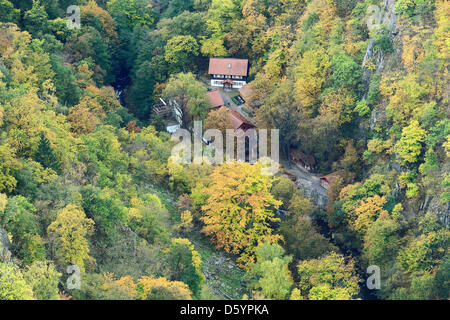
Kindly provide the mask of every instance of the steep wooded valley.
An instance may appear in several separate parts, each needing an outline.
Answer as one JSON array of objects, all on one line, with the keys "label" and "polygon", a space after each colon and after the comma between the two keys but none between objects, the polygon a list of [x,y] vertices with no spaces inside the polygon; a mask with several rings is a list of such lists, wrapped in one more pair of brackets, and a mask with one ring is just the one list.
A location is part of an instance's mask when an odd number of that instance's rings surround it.
[{"label": "steep wooded valley", "polygon": [[[449,221],[450,207],[450,122],[449,115],[450,1],[437,0],[0,0],[0,300],[156,300],[195,299],[349,300],[358,299],[407,300],[449,299],[450,287]],[[201,121],[205,129],[279,129],[280,169],[276,175],[261,174],[265,163],[179,164],[172,157],[171,127],[192,128],[194,121]],[[235,61],[245,61],[247,70],[225,78],[219,70],[221,61],[226,61],[223,73],[233,69]],[[68,18],[79,9],[79,27],[69,28]],[[179,118],[163,113],[174,104],[180,109]]]}]

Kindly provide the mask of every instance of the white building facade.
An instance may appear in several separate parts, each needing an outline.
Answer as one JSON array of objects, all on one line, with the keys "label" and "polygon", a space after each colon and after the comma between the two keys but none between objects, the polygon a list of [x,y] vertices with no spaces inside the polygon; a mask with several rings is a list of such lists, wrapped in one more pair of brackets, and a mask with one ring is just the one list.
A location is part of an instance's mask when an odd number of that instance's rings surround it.
[{"label": "white building facade", "polygon": [[248,67],[248,59],[218,58],[211,58],[210,61],[209,68],[210,82],[212,87],[221,87],[225,89],[238,89],[242,87],[247,83]]}]

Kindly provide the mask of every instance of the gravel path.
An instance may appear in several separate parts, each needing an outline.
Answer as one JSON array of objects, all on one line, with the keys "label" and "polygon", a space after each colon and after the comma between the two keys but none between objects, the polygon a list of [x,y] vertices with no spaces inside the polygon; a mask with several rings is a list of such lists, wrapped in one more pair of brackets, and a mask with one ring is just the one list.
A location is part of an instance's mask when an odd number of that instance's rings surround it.
[{"label": "gravel path", "polygon": [[301,167],[295,164],[290,165],[285,161],[281,161],[285,172],[296,177],[296,183],[299,188],[305,192],[307,196],[311,197],[316,205],[320,207],[325,207],[327,203],[328,193],[326,189],[320,184],[320,179],[317,175],[310,173]]}]

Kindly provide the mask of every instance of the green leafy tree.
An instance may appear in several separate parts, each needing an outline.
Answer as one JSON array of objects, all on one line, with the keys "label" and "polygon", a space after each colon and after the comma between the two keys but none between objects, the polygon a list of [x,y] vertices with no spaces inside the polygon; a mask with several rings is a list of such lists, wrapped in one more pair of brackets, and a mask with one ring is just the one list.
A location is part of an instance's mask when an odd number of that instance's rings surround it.
[{"label": "green leafy tree", "polygon": [[224,45],[224,40],[221,38],[216,36],[209,39],[205,39],[202,43],[201,48],[201,52],[204,56],[209,57],[224,57],[228,55],[228,53]]},{"label": "green leafy tree", "polygon": [[208,24],[210,28],[216,35],[220,35],[226,32],[231,29],[233,22],[241,18],[241,10],[239,2],[234,0],[212,0],[211,5],[208,12],[209,16]]},{"label": "green leafy tree", "polygon": [[61,274],[56,270],[54,265],[50,261],[50,263],[42,261],[36,261],[28,267],[24,272],[24,278],[29,285],[30,285],[38,300],[60,300],[58,285]]},{"label": "green leafy tree", "polygon": [[20,10],[15,8],[13,4],[10,1],[6,0],[0,0],[0,22],[10,22],[17,23],[19,19]]},{"label": "green leafy tree", "polygon": [[36,260],[40,260],[45,258],[45,251],[43,247],[43,242],[39,235],[39,224],[38,217],[36,214],[36,208],[30,203],[28,199],[22,196],[16,196],[9,198],[2,217],[1,218],[1,222],[5,229],[13,235],[12,240],[13,244],[13,248],[20,258],[24,259],[26,263],[30,263]]},{"label": "green leafy tree", "polygon": [[202,271],[202,263],[200,254],[195,250],[190,240],[177,238],[172,240],[170,247],[164,253],[166,263],[169,269],[170,279],[172,281],[176,280],[181,281],[187,284],[194,295],[199,295],[201,291],[204,278]]},{"label": "green leafy tree", "polygon": [[[282,220],[278,232],[285,238],[285,245],[289,253],[293,254],[295,258],[300,260],[316,258],[336,248],[323,236],[317,232],[311,217],[314,211],[314,207],[310,200],[299,193],[296,185],[285,177],[285,184],[295,188],[294,194],[288,203],[289,205],[285,216]],[[280,189],[276,188],[281,182],[273,188],[272,193],[276,195]]]},{"label": "green leafy tree", "polygon": [[35,300],[34,294],[30,285],[26,282],[20,269],[14,264],[0,263],[0,300]]},{"label": "green leafy tree", "polygon": [[112,244],[116,238],[118,231],[117,226],[124,224],[127,220],[127,214],[126,209],[120,198],[116,192],[108,192],[97,187],[88,186],[80,190],[83,198],[83,207],[88,217],[94,221],[96,225],[96,231],[97,239],[105,241],[110,244]]},{"label": "green leafy tree", "polygon": [[108,187],[112,188],[118,186],[117,179],[121,179],[122,175],[126,170],[129,164],[129,155],[121,149],[121,146],[112,126],[102,126],[94,132],[88,135],[84,135],[83,138],[84,146],[79,154],[79,160],[83,162],[87,165],[96,168],[88,178],[98,180],[98,187]]},{"label": "green leafy tree", "polygon": [[417,272],[428,272],[442,260],[444,253],[444,249],[448,246],[450,237],[449,236],[450,232],[445,230],[439,230],[441,231],[422,234],[409,242],[408,245],[400,250],[397,259],[398,264],[405,273],[411,274]]},{"label": "green leafy tree", "polygon": [[424,274],[420,275],[416,275],[411,281],[409,288],[396,288],[393,293],[391,298],[394,300],[425,300],[434,299],[435,295],[434,279],[432,275],[428,274]]},{"label": "green leafy tree", "polygon": [[164,13],[164,17],[171,18],[175,17],[184,12],[185,11],[190,11],[194,9],[194,0],[168,0],[168,6],[165,12]]},{"label": "green leafy tree", "polygon": [[330,78],[335,88],[339,88],[343,86],[354,88],[357,84],[360,77],[361,71],[361,67],[349,56],[344,53],[337,53],[332,56],[331,62],[331,67],[332,73]]},{"label": "green leafy tree", "polygon": [[197,41],[192,36],[188,35],[186,36],[176,36],[170,39],[167,43],[165,49],[165,59],[173,69],[173,70],[178,71],[185,70],[185,66],[191,65],[194,59],[198,54],[199,47]]},{"label": "green leafy tree", "polygon": [[340,254],[333,252],[329,254],[317,259],[301,261],[298,265],[298,272],[300,279],[298,285],[303,296],[310,300],[352,300],[359,292],[358,279],[355,272],[353,260],[346,261],[345,257]]},{"label": "green leafy tree", "polygon": [[62,58],[56,55],[51,55],[50,60],[52,68],[55,73],[54,82],[56,93],[60,103],[64,105],[73,106],[79,103],[82,89],[77,85],[75,75],[73,70],[70,65],[65,65]]},{"label": "green leafy tree", "polygon": [[194,119],[201,120],[205,118],[210,105],[210,101],[206,94],[206,89],[201,82],[197,81],[192,73],[180,73],[171,77],[167,84],[163,94],[166,97],[170,100],[176,101],[181,112],[182,127],[187,128]]},{"label": "green leafy tree", "polygon": [[[282,208],[287,209],[289,208],[291,200],[298,192],[298,188],[296,184],[290,179],[286,176],[282,175],[279,180],[275,182],[271,190],[272,195],[278,200],[282,202]],[[309,208],[305,209],[308,210]]]},{"label": "green leafy tree", "polygon": [[35,35],[40,35],[47,32],[49,28],[48,21],[48,15],[46,11],[44,6],[41,5],[39,0],[33,0],[33,4],[31,9],[25,12],[23,20],[24,20],[24,25],[27,30],[31,33]]},{"label": "green leafy tree", "polygon": [[125,28],[129,28],[131,29],[137,24],[152,26],[155,20],[154,14],[152,6],[149,1],[145,0],[112,0],[107,2],[108,11],[114,19],[118,26],[118,30],[121,31]]},{"label": "green leafy tree", "polygon": [[289,298],[293,284],[292,277],[288,267],[292,260],[292,256],[285,256],[285,252],[283,248],[277,244],[266,243],[259,246],[256,251],[256,262],[249,264],[246,273],[246,278],[250,280],[249,288],[257,291],[253,293],[256,297],[260,295],[266,299],[283,300]]},{"label": "green leafy tree", "polygon": [[435,275],[434,282],[435,282],[436,292],[439,298],[444,300],[448,299],[449,294],[450,290],[450,254],[447,253],[447,254],[440,266]]},{"label": "green leafy tree", "polygon": [[167,210],[158,197],[153,194],[145,194],[131,199],[132,207],[128,212],[128,216],[131,228],[150,243],[165,242],[169,241],[169,234],[168,230],[169,222],[169,215]]},{"label": "green leafy tree", "polygon": [[364,255],[369,265],[385,266],[394,261],[399,247],[399,238],[398,233],[400,226],[398,223],[390,219],[385,220],[383,219],[377,219],[369,228],[364,238]]},{"label": "green leafy tree", "polygon": [[80,33],[77,33],[76,36],[72,37],[66,42],[65,47],[66,51],[74,62],[78,63],[82,61],[89,62],[91,68],[95,71],[93,74],[93,78],[98,85],[109,82],[113,80],[111,59],[114,52],[109,46],[110,45],[108,41],[102,37],[102,33],[95,28],[89,25],[81,29]]},{"label": "green leafy tree", "polygon": [[289,251],[289,252],[294,254],[295,258],[300,260],[307,259],[316,258],[330,251],[336,249],[324,236],[317,232],[309,217],[300,215],[290,214],[289,212],[289,217],[281,222],[279,231],[286,241],[286,247]]},{"label": "green leafy tree", "polygon": [[409,15],[407,16],[412,16],[416,14],[425,13],[433,8],[434,4],[434,0],[400,0],[395,3],[395,7],[396,13],[405,14]]}]

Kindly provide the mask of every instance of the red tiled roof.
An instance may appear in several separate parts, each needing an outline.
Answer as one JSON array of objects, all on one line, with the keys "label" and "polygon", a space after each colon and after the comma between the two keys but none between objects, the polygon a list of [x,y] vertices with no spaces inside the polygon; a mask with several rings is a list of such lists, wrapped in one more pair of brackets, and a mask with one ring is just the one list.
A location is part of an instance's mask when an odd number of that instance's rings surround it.
[{"label": "red tiled roof", "polygon": [[331,185],[335,182],[337,178],[341,176],[342,172],[342,170],[339,170],[339,171],[331,173],[325,176],[320,177],[320,179],[325,181],[330,185]]},{"label": "red tiled roof", "polygon": [[209,67],[209,74],[237,75],[242,76],[247,76],[248,70],[248,59],[220,58],[210,58]]},{"label": "red tiled roof", "polygon": [[231,118],[234,130],[235,129],[236,130],[240,128],[244,130],[245,132],[245,128],[242,128],[243,125],[248,128],[249,127],[253,128],[255,127],[248,119],[238,112],[228,107],[224,106],[221,108],[226,108],[230,113]]},{"label": "red tiled roof", "polygon": [[211,104],[212,107],[215,108],[220,107],[224,105],[224,102],[219,90],[214,90],[207,93],[207,94],[210,100]]}]

